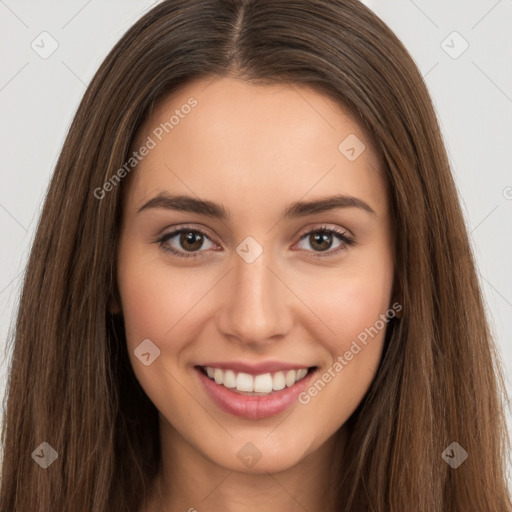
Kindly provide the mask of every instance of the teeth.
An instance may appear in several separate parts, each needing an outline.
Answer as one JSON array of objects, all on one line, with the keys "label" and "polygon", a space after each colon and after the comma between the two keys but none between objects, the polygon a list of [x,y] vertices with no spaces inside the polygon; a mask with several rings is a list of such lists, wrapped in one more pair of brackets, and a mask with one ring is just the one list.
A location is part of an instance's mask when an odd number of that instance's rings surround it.
[{"label": "teeth", "polygon": [[308,368],[304,368],[297,370],[290,370],[286,372],[280,371],[273,373],[275,374],[267,373],[254,376],[243,372],[236,373],[232,370],[224,370],[217,368],[205,367],[208,377],[217,383],[231,389],[235,389],[241,392],[251,392],[267,394],[284,389],[286,387],[290,387],[305,377],[308,372]]},{"label": "teeth", "polygon": [[228,370],[224,372],[223,380],[222,384],[226,387],[231,388],[235,388],[236,386],[236,377],[235,373],[231,370]]},{"label": "teeth", "polygon": [[272,388],[275,390],[280,390],[285,388],[285,378],[283,372],[276,372],[273,377],[272,382]]},{"label": "teeth", "polygon": [[308,369],[304,368],[297,371],[297,380],[300,380],[305,377],[308,371]]},{"label": "teeth", "polygon": [[269,373],[261,375],[257,375],[254,379],[254,392],[269,393],[273,390],[273,384],[272,377]]},{"label": "teeth", "polygon": [[296,374],[295,370],[291,370],[287,372],[285,378],[285,383],[287,387],[288,387],[292,386],[295,382]]},{"label": "teeth", "polygon": [[252,375],[240,372],[236,378],[236,382],[235,386],[237,390],[245,392],[254,392],[254,381]]},{"label": "teeth", "polygon": [[223,384],[223,371],[219,369],[215,369],[214,372],[214,379],[217,384]]}]

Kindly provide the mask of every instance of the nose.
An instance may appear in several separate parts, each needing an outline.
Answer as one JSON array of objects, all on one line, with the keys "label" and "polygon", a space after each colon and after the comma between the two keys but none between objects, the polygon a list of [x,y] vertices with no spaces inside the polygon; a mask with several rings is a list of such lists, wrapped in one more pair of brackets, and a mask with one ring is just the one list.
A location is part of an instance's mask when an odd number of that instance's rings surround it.
[{"label": "nose", "polygon": [[219,306],[216,316],[218,329],[222,334],[256,350],[264,350],[270,344],[282,338],[290,331],[293,321],[292,307],[293,294],[283,283],[283,278],[267,256],[265,250],[253,263],[248,263],[236,254],[234,258],[234,267],[220,290]]}]

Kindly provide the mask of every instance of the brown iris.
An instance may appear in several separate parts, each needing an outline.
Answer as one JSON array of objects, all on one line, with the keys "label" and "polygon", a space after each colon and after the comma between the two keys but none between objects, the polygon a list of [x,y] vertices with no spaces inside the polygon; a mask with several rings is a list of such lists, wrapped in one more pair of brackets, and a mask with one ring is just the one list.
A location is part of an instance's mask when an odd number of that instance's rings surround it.
[{"label": "brown iris", "polygon": [[324,251],[330,248],[332,244],[332,234],[324,231],[319,231],[309,236],[310,242],[312,247],[321,251]]},{"label": "brown iris", "polygon": [[[200,249],[203,243],[203,234],[191,231],[182,232],[180,236],[180,243],[183,248],[188,250],[193,251]],[[187,244],[191,244],[188,247]]]}]

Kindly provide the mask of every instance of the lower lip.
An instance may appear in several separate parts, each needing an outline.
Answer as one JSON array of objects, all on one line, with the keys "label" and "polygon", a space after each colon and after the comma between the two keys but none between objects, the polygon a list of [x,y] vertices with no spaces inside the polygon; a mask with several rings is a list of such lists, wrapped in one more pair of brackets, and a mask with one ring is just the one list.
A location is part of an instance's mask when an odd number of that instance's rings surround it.
[{"label": "lower lip", "polygon": [[283,412],[289,408],[296,401],[298,396],[309,384],[317,369],[311,371],[301,380],[296,383],[292,386],[279,391],[275,391],[268,395],[255,396],[245,395],[234,392],[222,385],[217,384],[216,382],[208,377],[200,370],[200,369],[194,368],[197,373],[207,392],[213,401],[224,411],[237,416],[253,420],[267,418]]}]

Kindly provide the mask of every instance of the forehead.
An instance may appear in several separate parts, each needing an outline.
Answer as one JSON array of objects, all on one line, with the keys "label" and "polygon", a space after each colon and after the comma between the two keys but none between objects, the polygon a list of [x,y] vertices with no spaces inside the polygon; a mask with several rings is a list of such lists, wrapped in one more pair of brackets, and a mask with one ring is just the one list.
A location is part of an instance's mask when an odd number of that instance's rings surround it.
[{"label": "forehead", "polygon": [[257,85],[235,78],[218,78],[191,82],[159,101],[138,132],[134,150],[146,144],[153,147],[141,160],[131,179],[129,198],[135,207],[151,196],[164,191],[190,194],[224,203],[228,211],[252,205],[261,212],[271,212],[273,204],[281,210],[283,203],[338,193],[358,196],[371,203],[376,211],[383,213],[387,208],[385,185],[377,156],[367,135],[342,106],[327,96],[308,87],[291,84]]}]

